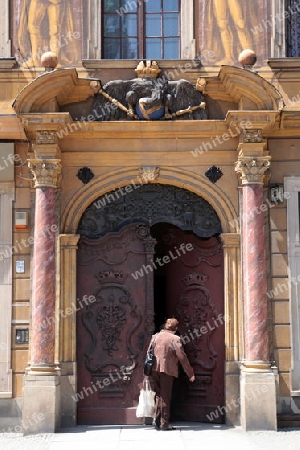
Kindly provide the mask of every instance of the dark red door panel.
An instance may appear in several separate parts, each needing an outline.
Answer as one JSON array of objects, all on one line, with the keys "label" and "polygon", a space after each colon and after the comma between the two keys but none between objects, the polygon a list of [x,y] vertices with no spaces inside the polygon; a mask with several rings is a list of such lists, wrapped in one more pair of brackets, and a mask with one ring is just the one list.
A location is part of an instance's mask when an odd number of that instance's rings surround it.
[{"label": "dark red door panel", "polygon": [[[180,322],[180,333],[185,344],[185,350],[194,369],[196,379],[194,383],[190,383],[185,374],[181,373],[179,380],[174,385],[173,416],[181,420],[200,421],[209,422],[208,415],[213,411],[218,410],[218,406],[224,405],[224,370],[225,352],[224,331],[223,266],[223,250],[219,238],[214,237],[203,240],[192,234],[185,233],[176,228],[171,228],[163,234],[166,255],[175,255],[166,266],[166,316],[176,316]],[[181,243],[181,248],[191,248],[193,249],[184,253],[175,250],[180,248]],[[223,417],[219,414],[214,422],[223,422]]]},{"label": "dark red door panel", "polygon": [[129,424],[140,423],[135,414],[139,393],[139,385],[143,378],[143,364],[146,348],[153,330],[153,272],[146,274],[143,267],[153,257],[155,241],[150,235],[149,228],[142,225],[132,224],[127,226],[121,232],[109,233],[104,237],[99,239],[81,238],[79,243],[77,271],[78,287],[77,292],[78,298],[95,295],[95,300],[77,311],[77,321],[78,401],[78,424]]}]

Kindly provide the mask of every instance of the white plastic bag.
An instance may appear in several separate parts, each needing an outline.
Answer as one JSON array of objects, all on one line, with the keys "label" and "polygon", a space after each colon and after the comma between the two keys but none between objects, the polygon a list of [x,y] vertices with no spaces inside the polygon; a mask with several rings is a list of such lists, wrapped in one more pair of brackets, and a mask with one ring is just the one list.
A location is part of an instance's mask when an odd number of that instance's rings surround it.
[{"label": "white plastic bag", "polygon": [[145,379],[143,383],[143,387],[140,392],[138,406],[136,412],[136,416],[137,418],[148,417],[154,417],[155,409],[155,392],[151,390],[151,388],[150,383],[148,379]]}]

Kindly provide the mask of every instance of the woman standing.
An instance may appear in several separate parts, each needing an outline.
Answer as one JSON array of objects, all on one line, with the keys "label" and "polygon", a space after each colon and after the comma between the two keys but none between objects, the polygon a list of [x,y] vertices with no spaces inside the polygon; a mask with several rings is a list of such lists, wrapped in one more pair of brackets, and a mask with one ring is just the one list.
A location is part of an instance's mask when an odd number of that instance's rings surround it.
[{"label": "woman standing", "polygon": [[152,375],[154,386],[154,390],[156,393],[156,404],[154,424],[157,429],[166,430],[172,430],[176,428],[170,426],[169,422],[171,398],[172,392],[173,380],[178,377],[178,362],[180,362],[190,381],[193,382],[195,378],[193,369],[188,360],[183,348],[182,342],[179,336],[175,335],[178,328],[179,322],[173,318],[169,318],[165,323],[163,329],[155,336],[154,347],[154,353],[156,360],[152,371]]}]

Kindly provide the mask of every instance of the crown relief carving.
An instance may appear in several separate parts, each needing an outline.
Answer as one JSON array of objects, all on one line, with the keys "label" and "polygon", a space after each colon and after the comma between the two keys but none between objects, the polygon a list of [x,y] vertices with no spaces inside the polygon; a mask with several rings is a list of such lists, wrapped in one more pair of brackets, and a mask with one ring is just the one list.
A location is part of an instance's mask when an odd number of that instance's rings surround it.
[{"label": "crown relief carving", "polygon": [[187,275],[183,278],[182,279],[182,280],[187,287],[189,286],[196,285],[202,285],[206,283],[209,277],[206,275],[202,273],[198,272],[194,272]]},{"label": "crown relief carving", "polygon": [[146,63],[144,61],[140,61],[135,70],[136,75],[137,73],[138,78],[157,78],[158,74],[162,71],[159,68],[158,63],[155,61],[147,60]]},{"label": "crown relief carving", "polygon": [[122,271],[109,270],[105,271],[101,271],[95,276],[100,284],[109,283],[111,283],[124,284],[128,276],[129,275],[125,273]]}]

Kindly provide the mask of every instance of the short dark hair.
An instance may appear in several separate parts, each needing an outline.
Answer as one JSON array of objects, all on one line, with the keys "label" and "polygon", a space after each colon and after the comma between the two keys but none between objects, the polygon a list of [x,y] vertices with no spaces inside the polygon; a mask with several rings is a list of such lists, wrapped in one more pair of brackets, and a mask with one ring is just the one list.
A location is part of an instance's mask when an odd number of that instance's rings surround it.
[{"label": "short dark hair", "polygon": [[172,331],[176,331],[178,327],[179,323],[177,319],[173,318],[168,318],[165,323],[164,325],[164,329]]}]

